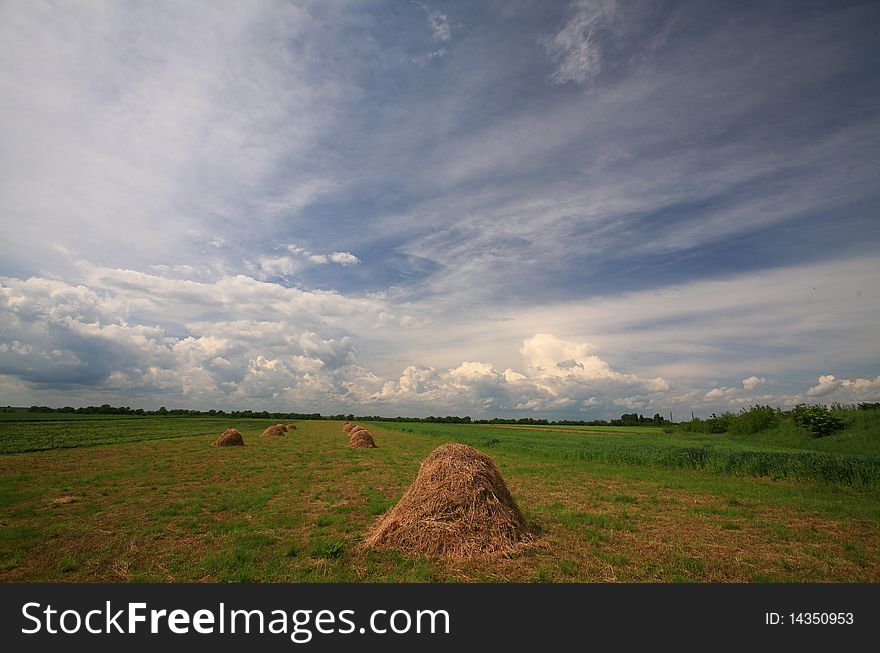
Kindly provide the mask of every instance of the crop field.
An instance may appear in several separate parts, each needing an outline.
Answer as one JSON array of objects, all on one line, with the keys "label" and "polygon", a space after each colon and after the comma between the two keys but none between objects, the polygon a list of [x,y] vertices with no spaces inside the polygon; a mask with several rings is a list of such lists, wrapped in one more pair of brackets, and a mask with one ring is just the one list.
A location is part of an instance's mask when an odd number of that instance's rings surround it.
[{"label": "crop field", "polygon": [[[880,454],[873,439],[858,433],[804,441],[671,432],[653,427],[557,427],[376,422],[368,425],[378,449],[349,449],[339,421],[304,421],[284,436],[269,438],[258,435],[276,420],[211,418],[64,416],[32,420],[20,414],[0,417],[0,580],[36,582],[689,582],[880,582]],[[493,457],[535,536],[533,544],[513,557],[459,562],[362,548],[365,530],[401,497],[418,472],[420,461],[446,441],[468,444]],[[244,435],[245,447],[211,447],[211,443],[224,428],[236,428]]]}]

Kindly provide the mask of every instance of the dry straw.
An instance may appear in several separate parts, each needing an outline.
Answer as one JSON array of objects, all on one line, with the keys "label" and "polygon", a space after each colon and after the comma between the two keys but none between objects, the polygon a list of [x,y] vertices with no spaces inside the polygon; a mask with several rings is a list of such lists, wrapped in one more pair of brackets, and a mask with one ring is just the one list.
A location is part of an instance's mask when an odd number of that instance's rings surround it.
[{"label": "dry straw", "polygon": [[343,430],[347,433],[351,431],[354,427],[354,425],[350,422],[346,421],[343,425]]},{"label": "dry straw", "polygon": [[361,429],[356,431],[353,430],[350,434],[348,446],[350,448],[376,448],[376,445],[370,433],[365,429]]},{"label": "dry straw", "polygon": [[262,436],[280,436],[285,434],[286,428],[282,425],[275,425],[267,428],[263,431]]},{"label": "dry straw", "polygon": [[286,427],[287,430],[297,430],[297,427],[294,425],[296,424],[287,424]]},{"label": "dry straw", "polygon": [[213,442],[213,446],[243,446],[244,443],[242,435],[237,429],[227,429],[224,433],[219,436],[218,439]]},{"label": "dry straw", "polygon": [[412,554],[433,555],[462,560],[482,557],[507,556],[518,551],[532,539],[522,516],[499,471],[490,457],[468,446],[460,444],[446,444],[435,449],[421,464],[417,477],[397,504],[376,521],[365,536],[364,546],[371,548],[389,548]]}]

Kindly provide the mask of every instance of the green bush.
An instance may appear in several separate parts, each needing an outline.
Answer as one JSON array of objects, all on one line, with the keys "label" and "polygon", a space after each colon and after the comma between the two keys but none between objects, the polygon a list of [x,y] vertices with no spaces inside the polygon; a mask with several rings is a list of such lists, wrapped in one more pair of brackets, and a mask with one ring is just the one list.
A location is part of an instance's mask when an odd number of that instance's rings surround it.
[{"label": "green bush", "polygon": [[833,415],[829,409],[822,405],[798,405],[790,413],[792,420],[812,433],[815,437],[824,437],[830,435],[844,427],[844,422],[839,418]]},{"label": "green bush", "polygon": [[732,423],[733,423],[737,417],[728,411],[724,411],[721,415],[712,414],[706,421],[706,425],[709,433],[725,433],[729,431]]},{"label": "green bush", "polygon": [[777,422],[778,415],[777,410],[769,406],[754,405],[746,409],[742,409],[739,414],[729,421],[729,432],[736,434],[755,434],[772,428]]}]

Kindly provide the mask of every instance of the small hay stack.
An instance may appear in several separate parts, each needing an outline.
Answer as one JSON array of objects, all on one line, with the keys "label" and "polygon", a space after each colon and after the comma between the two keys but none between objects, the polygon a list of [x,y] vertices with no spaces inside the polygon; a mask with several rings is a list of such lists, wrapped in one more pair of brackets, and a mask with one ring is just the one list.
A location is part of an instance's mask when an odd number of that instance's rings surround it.
[{"label": "small hay stack", "polygon": [[280,423],[274,426],[278,427],[280,429],[284,432],[286,432],[288,429],[289,428],[285,425]]},{"label": "small hay stack", "polygon": [[344,432],[349,433],[354,427],[354,425],[350,422],[346,421],[345,423],[344,421],[343,428],[342,426]]},{"label": "small hay stack", "polygon": [[360,431],[366,431],[365,427],[364,427],[360,425],[354,425],[348,432],[349,438],[350,438],[356,433]]},{"label": "small hay stack", "polygon": [[212,446],[243,446],[244,443],[242,435],[237,429],[228,429],[212,443]]},{"label": "small hay stack", "polygon": [[490,457],[468,446],[454,443],[439,446],[421,464],[417,477],[398,503],[377,520],[366,533],[364,546],[368,548],[389,548],[412,554],[433,555],[461,560],[513,554],[531,539],[523,518],[499,471]]},{"label": "small hay stack", "polygon": [[297,428],[295,424],[287,424],[286,427],[287,430],[297,430]]},{"label": "small hay stack", "polygon": [[279,436],[284,435],[286,429],[281,425],[275,425],[267,428],[263,431],[262,436]]},{"label": "small hay stack", "polygon": [[350,448],[376,448],[376,445],[370,433],[365,429],[360,429],[359,431],[351,431],[348,446]]}]

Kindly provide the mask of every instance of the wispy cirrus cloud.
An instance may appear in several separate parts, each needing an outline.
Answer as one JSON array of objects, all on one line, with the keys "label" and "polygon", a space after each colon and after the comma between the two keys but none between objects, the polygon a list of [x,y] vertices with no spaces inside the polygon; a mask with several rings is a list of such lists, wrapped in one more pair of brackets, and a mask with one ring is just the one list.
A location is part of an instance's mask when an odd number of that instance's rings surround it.
[{"label": "wispy cirrus cloud", "polygon": [[618,19],[616,0],[582,0],[572,4],[572,15],[560,30],[551,36],[540,39],[548,53],[556,62],[558,67],[551,76],[554,83],[563,84],[568,82],[585,83],[597,76],[601,70],[603,60],[601,40],[602,32],[613,28]]}]

